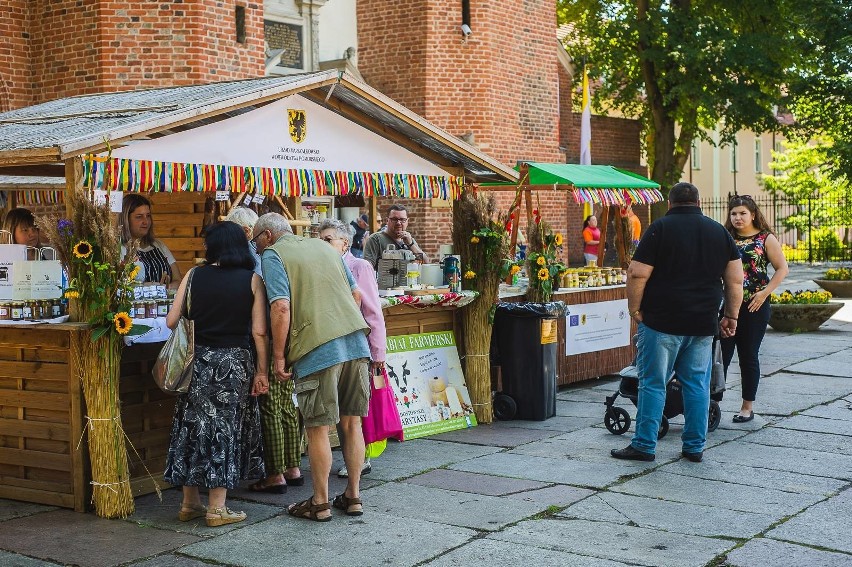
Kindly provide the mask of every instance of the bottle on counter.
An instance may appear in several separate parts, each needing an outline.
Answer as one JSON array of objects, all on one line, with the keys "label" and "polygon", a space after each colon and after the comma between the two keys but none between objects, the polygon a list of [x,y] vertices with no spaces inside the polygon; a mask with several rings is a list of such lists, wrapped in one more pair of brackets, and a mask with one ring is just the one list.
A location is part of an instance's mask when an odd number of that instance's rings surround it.
[{"label": "bottle on counter", "polygon": [[11,319],[14,321],[19,321],[23,320],[23,316],[24,302],[13,302],[11,305]]}]

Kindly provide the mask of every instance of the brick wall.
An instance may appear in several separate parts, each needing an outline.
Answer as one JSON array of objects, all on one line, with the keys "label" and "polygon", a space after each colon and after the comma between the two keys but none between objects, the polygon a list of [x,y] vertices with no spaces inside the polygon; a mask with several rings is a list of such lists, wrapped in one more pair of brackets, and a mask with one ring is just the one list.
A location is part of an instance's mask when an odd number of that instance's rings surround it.
[{"label": "brick wall", "polygon": [[30,40],[28,10],[28,0],[5,0],[4,8],[0,13],[0,77],[0,112],[7,111],[29,105],[32,99],[31,74],[29,63],[30,53]]},{"label": "brick wall", "polygon": [[[0,33],[9,31],[13,42],[10,49],[0,48],[0,66],[10,70],[2,74],[14,96],[9,107],[18,107],[63,97],[90,93],[191,84],[256,77],[264,75],[263,10],[262,2],[241,0],[186,0],[182,2],[130,2],[126,0],[29,0],[12,0],[12,11],[0,15]],[[236,42],[235,12],[237,4],[246,8],[246,43]]]}]

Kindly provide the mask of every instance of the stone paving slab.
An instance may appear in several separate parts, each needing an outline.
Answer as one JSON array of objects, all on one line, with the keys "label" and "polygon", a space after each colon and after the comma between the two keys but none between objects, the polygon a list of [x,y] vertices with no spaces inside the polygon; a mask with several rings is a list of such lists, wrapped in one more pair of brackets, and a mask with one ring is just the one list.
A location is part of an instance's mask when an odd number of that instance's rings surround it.
[{"label": "stone paving slab", "polygon": [[663,466],[658,469],[663,472],[704,479],[713,480],[740,485],[744,485],[775,489],[790,492],[809,494],[820,496],[827,496],[835,494],[848,484],[845,480],[796,473],[765,468],[749,467],[733,463],[713,461],[712,454],[708,453],[700,467],[685,460],[680,460]]},{"label": "stone paving slab", "polygon": [[788,429],[772,426],[750,434],[746,440],[751,443],[773,446],[787,447],[819,451],[830,453],[852,454],[852,438],[840,435]]},{"label": "stone paving slab", "polygon": [[564,507],[580,500],[594,494],[593,490],[565,485],[552,485],[544,488],[506,495],[506,497],[519,500],[544,504],[550,506]]},{"label": "stone paving slab", "polygon": [[487,538],[511,542],[518,544],[629,563],[629,564],[659,567],[702,567],[718,555],[734,546],[734,542],[628,526],[583,520],[545,519],[522,522],[503,531],[488,535]]},{"label": "stone paving slab", "polygon": [[501,453],[464,461],[449,466],[451,469],[523,479],[535,480],[548,483],[568,484],[577,486],[602,488],[618,480],[624,475],[630,475],[641,471],[648,467],[649,463],[637,463],[633,461],[617,461],[612,458],[610,463],[592,463],[576,460],[540,457],[522,454]]},{"label": "stone paving slab", "polygon": [[[182,501],[182,491],[178,488],[163,491],[162,503],[154,493],[135,499],[135,512],[126,521],[143,526],[150,526],[171,531],[191,534],[201,537],[214,537],[228,531],[244,527],[272,517],[282,512],[283,502],[273,506],[244,501],[234,498],[233,491],[229,491],[229,497],[226,501],[226,505],[232,510],[243,511],[248,515],[246,521],[236,524],[231,524],[215,528],[208,528],[203,517],[187,522],[181,522],[177,517]],[[291,494],[288,500],[297,502],[297,496]],[[206,495],[202,495],[202,502],[206,502]],[[310,495],[309,489],[306,495]],[[284,496],[274,495],[280,498]]]},{"label": "stone paving slab", "polygon": [[725,567],[765,567],[769,565],[773,567],[848,567],[852,561],[852,556],[844,554],[825,551],[788,543],[781,542],[763,538],[758,538],[747,542],[740,548],[734,550],[727,555]]},{"label": "stone paving slab", "polygon": [[609,492],[600,492],[575,504],[556,515],[572,519],[582,519],[628,525],[679,533],[704,536],[743,538],[752,537],[765,530],[776,520],[772,516],[749,512],[738,512],[732,514],[730,510],[709,506],[669,501]]},{"label": "stone paving slab", "polygon": [[435,557],[470,540],[477,533],[471,530],[414,519],[400,520],[398,516],[370,512],[356,520],[337,513],[331,522],[323,524],[288,517],[271,519],[242,530],[237,530],[217,538],[200,542],[181,549],[181,553],[216,563],[248,567],[278,567],[291,564],[320,567],[351,567],[364,564],[365,558],[370,558],[370,564],[398,567],[409,567]]},{"label": "stone paving slab", "polygon": [[389,442],[387,448],[379,458],[374,459],[375,463],[369,478],[380,480],[395,480],[410,477],[437,468],[501,451],[500,447],[490,447],[458,443],[454,443],[421,438],[401,443],[393,443]]},{"label": "stone paving slab", "polygon": [[502,499],[497,497],[421,486],[404,483],[387,483],[387,484],[362,492],[366,515],[375,513],[392,514],[397,517],[423,520],[431,522],[481,530],[493,531],[543,511],[548,507],[541,503]]},{"label": "stone paving slab", "polygon": [[[767,533],[767,537],[821,547],[825,549],[840,551],[852,554],[852,539],[848,520],[852,514],[852,490],[847,490],[842,493],[817,504]],[[848,561],[852,565],[852,556]]]},{"label": "stone paving slab", "polygon": [[612,391],[610,393],[617,390],[620,380],[618,377],[613,379],[606,379],[582,382],[582,386],[574,386],[562,390],[557,393],[557,401],[570,401],[590,403],[598,403],[603,401],[600,390],[595,388],[604,388]]},{"label": "stone paving slab", "polygon": [[56,507],[29,503],[11,500],[0,500],[0,522],[15,518],[22,517],[59,509]]},{"label": "stone paving slab", "polygon": [[[785,492],[780,490],[728,483],[668,473],[661,471],[655,471],[643,476],[632,479],[611,488],[612,491],[678,502],[718,507],[726,510],[751,512],[773,516],[776,520],[795,513],[821,500],[823,496],[819,495]],[[696,468],[703,465],[695,463]]]},{"label": "stone paving slab", "polygon": [[819,406],[811,408],[803,413],[810,416],[847,421],[852,421],[852,402],[842,399]]},{"label": "stone paving slab", "polygon": [[48,562],[23,556],[22,555],[5,552],[0,549],[0,564],[4,567],[56,567],[59,563]]},{"label": "stone paving slab", "polygon": [[548,430],[563,433],[581,429],[601,423],[601,417],[581,417],[555,416],[543,421],[535,421],[515,420],[499,422],[500,426],[504,428],[517,428],[537,430]]},{"label": "stone paving slab", "polygon": [[[450,567],[484,565],[531,565],[532,554],[529,547],[508,542],[485,539],[480,539],[469,543],[425,564],[430,567]],[[553,550],[536,548],[534,552],[534,565],[548,565],[564,567],[628,567],[626,563],[617,562]]]},{"label": "stone paving slab", "polygon": [[[850,368],[852,368],[852,349],[848,349],[824,356],[817,359],[808,360],[791,365],[787,370],[797,372],[817,375],[818,376],[834,376],[848,379],[852,379],[850,375]],[[848,342],[848,333],[841,332],[842,336],[843,334]]]},{"label": "stone paving slab", "polygon": [[84,567],[107,567],[124,563],[176,549],[201,539],[191,534],[161,530],[153,531],[147,527],[136,525],[131,522],[98,518],[91,514],[84,514],[62,509],[3,522],[0,532],[0,548],[36,558]]},{"label": "stone paving slab", "polygon": [[209,567],[209,563],[199,560],[179,555],[170,554],[166,554],[138,562],[132,564],[132,567]]},{"label": "stone paving slab", "polygon": [[[556,406],[556,416],[571,417],[595,418],[602,422],[605,414],[606,408],[604,404],[604,395],[596,402],[557,401]],[[620,397],[615,404],[626,409],[634,408],[630,401]]]},{"label": "stone paving slab", "polygon": [[437,469],[408,479],[404,482],[421,486],[492,496],[497,496],[543,488],[548,485],[545,483],[526,480],[522,480],[483,474],[478,474],[448,469]]},{"label": "stone paving slab", "polygon": [[776,424],[778,428],[833,434],[852,436],[852,421],[811,416],[806,413],[788,418],[780,421]]},{"label": "stone paving slab", "polygon": [[852,455],[829,454],[824,452],[786,447],[772,447],[751,443],[734,445],[728,444],[712,448],[706,453],[706,457],[716,461],[735,463],[751,467],[773,469],[847,480],[852,480]]},{"label": "stone paving slab", "polygon": [[779,395],[796,396],[800,395],[813,396],[824,396],[827,403],[852,392],[852,378],[842,377],[818,374],[819,375],[810,375],[786,372],[782,372],[768,377],[761,381],[760,387],[762,391],[764,385],[768,385],[773,389],[769,390],[770,395],[765,397],[770,398],[775,394]]},{"label": "stone paving slab", "polygon": [[541,429],[537,430],[517,427],[513,428],[505,427],[501,421],[493,424],[485,424],[470,428],[453,431],[428,437],[430,440],[456,442],[461,443],[509,448],[514,447],[556,435],[554,431]]}]

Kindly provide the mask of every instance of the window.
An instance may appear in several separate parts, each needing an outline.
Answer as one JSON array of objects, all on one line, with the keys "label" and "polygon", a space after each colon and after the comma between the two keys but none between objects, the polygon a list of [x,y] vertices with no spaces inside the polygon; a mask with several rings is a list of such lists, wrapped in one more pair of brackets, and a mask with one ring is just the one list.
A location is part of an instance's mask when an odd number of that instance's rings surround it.
[{"label": "window", "polygon": [[693,140],[691,147],[691,168],[694,170],[700,170],[701,168],[700,140]]},{"label": "window", "polygon": [[236,39],[237,43],[246,44],[246,7],[237,5],[235,11],[235,17]]},{"label": "window", "polygon": [[738,159],[737,144],[735,140],[730,147],[730,157],[729,161],[730,165],[730,172],[738,172]]},{"label": "window", "polygon": [[781,141],[780,140],[776,140],[774,146],[774,151],[777,153],[783,153],[783,146]]},{"label": "window", "polygon": [[754,169],[755,173],[762,173],[762,141],[759,137],[754,140]]}]

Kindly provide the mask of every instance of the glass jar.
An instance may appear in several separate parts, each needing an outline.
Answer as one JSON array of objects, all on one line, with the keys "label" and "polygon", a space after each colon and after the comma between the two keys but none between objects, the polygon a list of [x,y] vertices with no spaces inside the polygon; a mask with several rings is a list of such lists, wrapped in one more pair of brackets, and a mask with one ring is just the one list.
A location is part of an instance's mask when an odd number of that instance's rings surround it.
[{"label": "glass jar", "polygon": [[23,319],[23,312],[24,302],[13,302],[11,305],[11,319],[15,321],[19,321]]},{"label": "glass jar", "polygon": [[11,311],[11,302],[4,302],[0,304],[0,320],[11,320],[12,316]]},{"label": "glass jar", "polygon": [[57,298],[51,301],[51,316],[54,318],[60,317],[63,315],[62,310],[62,304],[61,300]]},{"label": "glass jar", "polygon": [[157,304],[157,313],[159,317],[167,317],[169,308],[168,304],[168,300],[164,299],[161,299],[156,302]]},{"label": "glass jar", "polygon": [[23,303],[22,310],[22,320],[32,320],[34,317],[34,313],[37,309],[37,303],[33,300],[28,300]]},{"label": "glass jar", "polygon": [[157,318],[158,316],[157,301],[147,301],[145,304],[146,313],[146,317],[151,318]]}]

